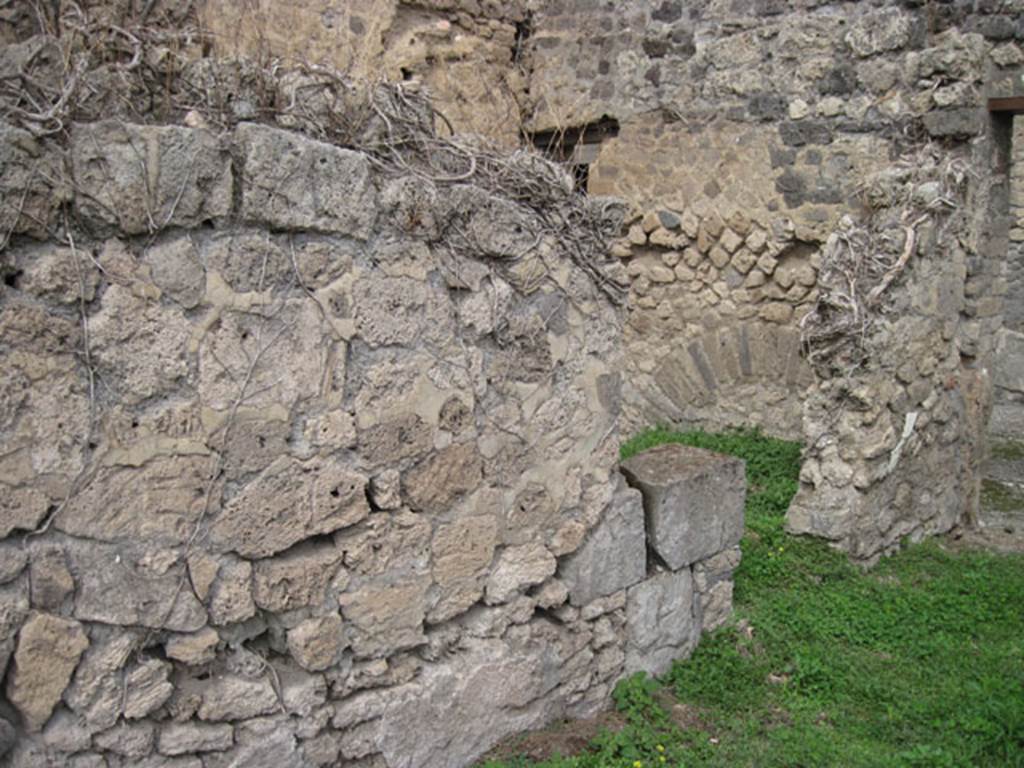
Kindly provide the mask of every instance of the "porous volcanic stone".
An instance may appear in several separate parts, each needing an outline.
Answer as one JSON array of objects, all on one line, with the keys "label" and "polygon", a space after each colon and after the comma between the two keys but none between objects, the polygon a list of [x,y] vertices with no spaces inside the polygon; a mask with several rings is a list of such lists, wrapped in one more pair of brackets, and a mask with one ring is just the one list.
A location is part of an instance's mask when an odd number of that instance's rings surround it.
[{"label": "porous volcanic stone", "polygon": [[14,666],[7,683],[7,698],[22,715],[26,727],[31,733],[40,731],[49,718],[68,684],[82,654],[90,643],[82,626],[77,622],[46,614],[34,614],[21,629],[14,658]]}]

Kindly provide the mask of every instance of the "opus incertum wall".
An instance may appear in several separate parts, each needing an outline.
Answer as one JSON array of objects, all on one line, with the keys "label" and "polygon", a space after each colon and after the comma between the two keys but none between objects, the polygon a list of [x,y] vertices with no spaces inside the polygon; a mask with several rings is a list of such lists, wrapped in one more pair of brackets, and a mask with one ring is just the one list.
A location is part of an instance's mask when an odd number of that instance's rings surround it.
[{"label": "opus incertum wall", "polygon": [[[826,537],[858,559],[869,563],[907,537],[916,538],[976,520],[993,396],[996,427],[1014,412],[1006,384],[1012,368],[993,364],[994,355],[1013,361],[1016,337],[998,332],[1016,277],[1002,272],[1008,256],[1005,227],[1000,231],[1009,163],[1000,159],[1000,132],[985,112],[987,89],[1024,64],[1021,0],[914,4],[868,1],[733,2],[644,0],[605,4],[571,0],[544,2],[410,4],[397,0],[375,0],[355,10],[350,3],[291,0],[287,3],[202,3],[203,22],[217,33],[214,50],[264,60],[306,53],[358,73],[376,73],[435,91],[454,124],[509,143],[518,131],[541,136],[599,136],[582,151],[566,151],[593,195],[615,194],[631,207],[616,253],[629,276],[628,314],[624,324],[622,423],[629,431],[656,423],[715,428],[752,425],[807,444],[809,464],[790,523],[793,530]],[[884,238],[890,265],[899,260],[903,202],[933,207],[914,229],[914,250],[860,335],[875,350],[864,366],[813,366],[803,345],[807,318],[839,289],[823,285],[830,239],[848,237],[844,217]],[[908,179],[906,169],[923,167],[922,152],[964,180],[954,196],[929,194],[939,177]],[[940,264],[948,266],[940,298],[930,285]],[[943,466],[941,488],[926,480]],[[616,132],[587,131],[612,123]]]},{"label": "opus incertum wall", "polygon": [[[0,747],[11,766],[226,768],[230,766],[449,766],[465,764],[509,734],[605,706],[613,684],[627,671],[662,671],[728,615],[742,523],[743,464],[713,455],[656,474],[716,496],[728,531],[660,567],[647,559],[647,530],[661,530],[663,515],[694,513],[659,505],[646,522],[641,496],[617,474],[621,313],[589,270],[542,230],[534,209],[466,180],[439,188],[414,174],[386,172],[369,156],[266,125],[246,123],[219,135],[207,129],[108,122],[74,125],[66,148],[10,127],[1,134],[4,201],[25,200],[25,209],[4,221],[16,234],[6,250],[0,341],[3,368],[0,547],[0,666],[6,679],[0,711]],[[562,173],[534,156],[507,156],[540,185]],[[592,210],[596,227],[615,209],[562,192],[566,204]],[[52,184],[67,183],[63,210]],[[453,237],[472,232],[472,249]]]}]

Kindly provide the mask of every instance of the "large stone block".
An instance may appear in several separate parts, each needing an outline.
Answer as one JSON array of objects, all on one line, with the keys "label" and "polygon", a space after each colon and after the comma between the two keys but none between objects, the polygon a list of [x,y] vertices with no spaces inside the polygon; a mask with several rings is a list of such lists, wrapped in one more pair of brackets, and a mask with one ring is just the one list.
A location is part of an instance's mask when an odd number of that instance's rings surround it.
[{"label": "large stone block", "polygon": [[[413,684],[391,690],[384,701],[374,740],[389,766],[396,768],[433,768],[467,765],[504,737],[539,727],[554,717],[560,707],[550,694],[560,684],[567,680],[569,670],[566,664],[574,648],[571,637],[561,629],[546,635],[515,640],[467,639],[462,653],[424,670]],[[449,716],[439,719],[428,716],[442,706]]]},{"label": "large stone block", "polygon": [[305,539],[353,525],[370,514],[365,492],[367,478],[336,460],[316,458],[306,462],[298,462],[282,456],[229,502],[211,525],[210,538],[216,547],[237,552],[244,557],[263,558],[285,550]]},{"label": "large stone block", "polygon": [[591,531],[580,549],[565,559],[561,567],[561,576],[569,589],[570,601],[577,606],[583,606],[598,598],[612,594],[635,584],[644,578],[646,571],[646,550],[643,500],[640,492],[622,483],[598,524]]},{"label": "large stone block", "polygon": [[103,228],[116,228],[127,234],[153,233],[169,226],[193,226],[228,216],[231,210],[233,185],[228,153],[223,150],[216,135],[207,131],[177,126],[130,125],[117,121],[73,125],[71,156],[78,210],[83,219]]},{"label": "large stone block", "polygon": [[4,124],[0,129],[0,234],[27,234],[40,239],[45,237],[54,220],[61,197],[60,190],[55,188],[57,181],[62,178],[60,154],[46,147],[27,132]]},{"label": "large stone block", "polygon": [[626,604],[627,638],[625,669],[626,675],[643,670],[655,676],[666,672],[671,666],[673,660],[688,656],[698,642],[701,629],[699,618],[695,614],[693,583],[690,569],[677,572],[662,572],[636,585],[628,591]]},{"label": "large stone block", "polygon": [[201,629],[207,622],[207,613],[185,581],[184,568],[173,550],[138,550],[119,545],[109,545],[82,540],[67,548],[70,571],[75,574],[77,587],[74,598],[74,616],[81,620],[115,625],[160,628],[180,632],[192,632]]},{"label": "large stone block", "polygon": [[54,527],[68,534],[103,541],[144,541],[154,544],[173,546],[186,542],[205,507],[205,494],[196,491],[205,488],[210,474],[211,459],[204,455],[179,455],[175,456],[157,456],[139,466],[110,465],[101,467],[96,474],[96,479],[73,496],[54,518]]},{"label": "large stone block", "polygon": [[382,658],[401,650],[418,646],[426,642],[423,626],[426,609],[426,599],[429,583],[422,579],[408,580],[391,586],[368,586],[354,592],[345,594],[339,599],[343,616],[353,626],[352,647],[357,658]]},{"label": "large stone block", "polygon": [[375,218],[376,190],[371,180],[370,165],[365,155],[307,138],[295,133],[254,124],[243,124],[235,130],[235,149],[242,163],[244,178],[241,200],[241,215],[247,221],[266,224],[275,229],[288,230],[312,230],[349,235],[363,239],[368,237]]},{"label": "large stone block", "polygon": [[307,607],[321,606],[327,598],[329,588],[333,584],[340,590],[348,583],[348,574],[342,566],[344,551],[330,543],[309,542],[296,547],[279,556],[260,560],[255,565],[253,575],[255,604],[261,609],[272,612],[285,612]]},{"label": "large stone block", "polygon": [[269,678],[251,679],[233,675],[225,675],[214,678],[204,689],[197,716],[204,721],[229,721],[256,717],[270,713],[279,706],[279,701],[273,685]]},{"label": "large stone block", "polygon": [[622,463],[622,470],[630,484],[642,492],[647,525],[647,536],[652,548],[672,570],[677,570],[737,544],[743,534],[745,491],[745,463],[741,460],[698,448],[676,444],[654,447]]}]

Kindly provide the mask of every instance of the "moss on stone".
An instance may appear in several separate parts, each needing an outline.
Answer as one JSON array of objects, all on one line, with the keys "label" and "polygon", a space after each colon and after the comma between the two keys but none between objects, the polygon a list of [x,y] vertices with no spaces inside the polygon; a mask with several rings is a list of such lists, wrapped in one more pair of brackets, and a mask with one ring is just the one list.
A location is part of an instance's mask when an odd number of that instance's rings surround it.
[{"label": "moss on stone", "polygon": [[999,512],[1013,512],[1024,511],[1024,490],[1013,485],[992,480],[985,480],[982,485],[981,496],[982,508]]},{"label": "moss on stone", "polygon": [[1024,460],[1024,441],[1012,440],[1000,440],[991,444],[990,453],[992,459],[1007,461],[1015,461]]}]

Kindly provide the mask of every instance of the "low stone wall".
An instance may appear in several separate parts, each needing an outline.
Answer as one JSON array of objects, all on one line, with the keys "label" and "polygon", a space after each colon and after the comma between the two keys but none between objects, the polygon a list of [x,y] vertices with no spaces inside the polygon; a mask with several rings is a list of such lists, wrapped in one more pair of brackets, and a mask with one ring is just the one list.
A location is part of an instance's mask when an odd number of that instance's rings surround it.
[{"label": "low stone wall", "polygon": [[[0,526],[0,749],[11,766],[226,768],[230,766],[447,766],[465,764],[506,735],[605,706],[614,683],[627,671],[663,669],[727,615],[742,523],[742,465],[711,458],[685,484],[716,483],[728,526],[681,556],[659,539],[664,510],[649,508],[617,475],[621,315],[590,270],[544,229],[530,205],[461,180],[441,187],[365,155],[270,126],[244,122],[228,132],[111,122],[73,125],[67,147],[8,127],[0,137],[5,248],[1,291]],[[547,182],[561,173],[533,157],[516,155]],[[614,208],[573,198],[597,223]],[[647,530],[660,559],[648,562]]]}]

